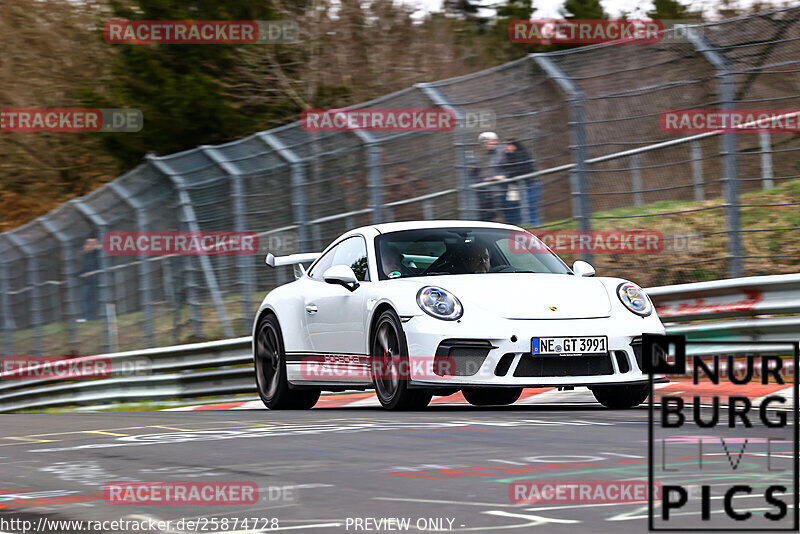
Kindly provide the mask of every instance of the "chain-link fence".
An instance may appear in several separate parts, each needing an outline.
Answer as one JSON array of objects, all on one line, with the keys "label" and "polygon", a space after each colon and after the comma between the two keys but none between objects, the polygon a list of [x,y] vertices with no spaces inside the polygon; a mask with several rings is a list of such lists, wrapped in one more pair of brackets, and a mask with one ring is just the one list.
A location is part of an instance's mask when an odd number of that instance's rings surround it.
[{"label": "chain-link fence", "polygon": [[[661,43],[612,43],[529,57],[468,76],[419,85],[356,107],[370,108],[448,108],[460,119],[454,131],[430,133],[308,132],[295,123],[220,146],[207,146],[164,157],[148,157],[142,165],[89,195],[67,203],[47,215],[0,237],[0,322],[4,354],[86,354],[247,335],[254,310],[265,292],[292,279],[290,270],[265,268],[263,258],[268,250],[277,255],[318,250],[347,229],[375,222],[423,219],[507,220],[543,231],[655,229],[663,233],[668,244],[658,255],[595,254],[590,258],[601,275],[624,276],[647,286],[757,274],[795,272],[800,261],[800,180],[800,135],[795,132],[667,134],[660,127],[659,114],[666,109],[800,109],[800,9],[792,8],[669,32]],[[240,231],[260,234],[260,253],[253,255],[109,255],[92,249],[110,231]],[[514,140],[528,157],[501,181],[486,182],[490,155],[477,140],[481,129],[495,130],[503,141]],[[493,125],[470,124],[469,117],[493,117]],[[561,254],[570,261],[580,254]]]}]

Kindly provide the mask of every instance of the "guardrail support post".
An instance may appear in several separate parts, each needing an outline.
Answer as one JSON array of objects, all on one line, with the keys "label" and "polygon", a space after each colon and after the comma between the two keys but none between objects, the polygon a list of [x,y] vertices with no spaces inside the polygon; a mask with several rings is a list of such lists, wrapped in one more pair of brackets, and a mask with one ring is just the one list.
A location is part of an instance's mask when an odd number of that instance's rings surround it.
[{"label": "guardrail support post", "polygon": [[[143,314],[146,347],[150,348],[155,346],[151,291],[150,282],[150,268],[148,256],[142,253],[137,255],[139,264],[138,267],[139,289]],[[135,212],[136,216],[137,231],[143,233],[147,231],[147,215],[144,205],[137,199],[118,181],[113,181],[108,184],[111,190],[127,205]]]},{"label": "guardrail support post", "polygon": [[[574,174],[572,194],[576,201],[574,205],[576,206],[575,217],[578,223],[578,227],[581,232],[591,232],[591,210],[589,198],[589,188],[587,168],[585,123],[584,98],[583,92],[579,86],[545,54],[531,54],[530,56],[536,63],[568,96],[569,106],[573,161],[575,165]],[[585,261],[591,261],[591,254],[583,253],[581,258]]]},{"label": "guardrail support post", "polygon": [[466,115],[461,109],[451,102],[447,96],[438,89],[429,83],[419,83],[414,86],[422,91],[436,106],[453,111],[456,119],[456,129],[455,133],[456,141],[456,162],[459,177],[458,192],[459,215],[461,219],[479,219],[481,215],[476,213],[475,207],[477,204],[475,196],[476,194],[469,181],[469,174],[467,170],[467,162],[466,151],[469,144],[468,133],[466,127]]},{"label": "guardrail support post", "polygon": [[305,184],[305,161],[288,148],[275,136],[266,132],[260,132],[255,135],[270,148],[277,153],[291,165],[291,181],[293,222],[297,226],[298,238],[298,253],[310,252],[308,220],[306,209]]},{"label": "guardrail support post", "polygon": [[[200,229],[185,182],[181,176],[162,160],[149,153],[147,159],[156,169],[170,179],[178,194],[179,201],[186,224],[190,231],[199,233]],[[199,261],[205,277],[206,283],[217,311],[218,317],[222,326],[224,334],[228,337],[233,337],[234,333],[227,315],[222,297],[209,257],[205,255],[198,255]],[[188,284],[194,284],[193,276]]]},{"label": "guardrail support post", "polygon": [[[739,177],[738,171],[737,132],[723,132],[721,140],[721,152],[723,159],[723,179],[725,203],[726,221],[728,229],[728,276],[732,278],[743,276],[741,233],[740,223],[738,183]],[[722,110],[731,111],[735,110],[735,83],[728,60],[708,41],[693,28],[687,28],[687,38],[697,51],[701,53],[716,70],[717,74],[717,83]]]},{"label": "guardrail support post", "polygon": [[[208,146],[201,146],[200,150],[204,153],[231,178],[232,194],[234,209],[234,223],[237,232],[242,233],[247,231],[245,208],[245,196],[242,173],[235,163],[225,160],[215,148]],[[246,334],[249,330],[251,318],[255,310],[252,308],[251,297],[254,291],[254,281],[253,264],[247,255],[241,254],[236,257],[237,268],[241,277],[242,319],[241,332]]]}]

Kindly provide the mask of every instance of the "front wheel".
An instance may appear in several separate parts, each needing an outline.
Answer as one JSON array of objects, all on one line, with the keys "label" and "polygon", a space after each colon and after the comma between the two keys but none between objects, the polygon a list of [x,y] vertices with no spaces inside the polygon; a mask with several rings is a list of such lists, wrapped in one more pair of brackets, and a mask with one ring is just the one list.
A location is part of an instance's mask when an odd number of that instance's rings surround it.
[{"label": "front wheel", "polygon": [[285,355],[281,331],[277,318],[271,314],[261,319],[256,330],[254,357],[257,390],[262,401],[269,409],[309,409],[315,405],[320,395],[320,389],[312,389],[296,390],[290,389],[286,374]]},{"label": "front wheel", "polygon": [[393,310],[386,310],[379,317],[375,325],[371,346],[371,369],[377,397],[384,408],[391,410],[417,410],[425,408],[430,402],[432,397],[432,391],[421,389],[410,389],[408,385],[411,377],[407,344],[399,318]]},{"label": "front wheel", "polygon": [[462,390],[463,397],[471,404],[475,406],[506,405],[512,404],[518,400],[522,393],[523,388],[466,388]]},{"label": "front wheel", "polygon": [[626,409],[636,407],[646,400],[649,394],[649,385],[638,385],[636,386],[597,386],[591,389],[597,401],[604,406],[611,409]]}]

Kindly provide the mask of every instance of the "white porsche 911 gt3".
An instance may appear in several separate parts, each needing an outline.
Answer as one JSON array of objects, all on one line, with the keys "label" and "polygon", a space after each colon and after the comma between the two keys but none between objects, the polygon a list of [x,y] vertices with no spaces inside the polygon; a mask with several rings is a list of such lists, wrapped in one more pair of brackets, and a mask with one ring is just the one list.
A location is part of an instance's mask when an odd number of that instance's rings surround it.
[{"label": "white porsche 911 gt3", "polygon": [[590,387],[599,403],[611,408],[633,407],[644,401],[648,395],[647,375],[642,372],[641,334],[665,334],[649,297],[635,284],[618,278],[594,277],[594,268],[579,260],[571,268],[532,234],[512,225],[467,221],[419,221],[365,226],[341,235],[321,253],[266,258],[268,266],[295,265],[295,281],[272,290],[261,303],[254,322],[253,345],[257,387],[265,406],[274,409],[311,408],[322,392],[374,388],[383,407],[390,409],[418,409],[426,406],[434,395],[447,395],[461,390],[466,400],[475,405],[506,405],[517,401],[524,387]]}]

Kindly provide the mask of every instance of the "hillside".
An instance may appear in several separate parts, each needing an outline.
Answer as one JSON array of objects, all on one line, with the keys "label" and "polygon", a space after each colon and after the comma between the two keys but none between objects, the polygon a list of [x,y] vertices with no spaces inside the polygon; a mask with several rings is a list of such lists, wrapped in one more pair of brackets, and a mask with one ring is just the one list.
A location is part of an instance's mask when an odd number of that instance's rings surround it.
[{"label": "hillside", "polygon": [[[666,251],[656,254],[596,254],[591,261],[599,275],[628,278],[645,287],[710,280],[726,277],[726,245],[727,239],[724,209],[720,197],[700,202],[676,201],[663,201],[640,207],[626,207],[595,213],[592,222],[593,230],[657,230],[666,236],[696,236],[691,251]],[[749,276],[800,272],[800,241],[792,230],[800,229],[800,179],[786,180],[774,188],[743,193],[741,197],[741,220],[745,275]],[[546,231],[578,229],[574,219],[547,225]],[[569,263],[580,258],[574,254],[559,254]]]}]

